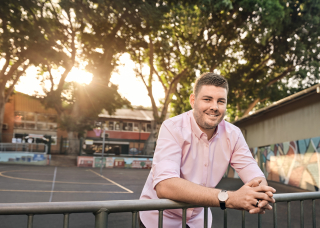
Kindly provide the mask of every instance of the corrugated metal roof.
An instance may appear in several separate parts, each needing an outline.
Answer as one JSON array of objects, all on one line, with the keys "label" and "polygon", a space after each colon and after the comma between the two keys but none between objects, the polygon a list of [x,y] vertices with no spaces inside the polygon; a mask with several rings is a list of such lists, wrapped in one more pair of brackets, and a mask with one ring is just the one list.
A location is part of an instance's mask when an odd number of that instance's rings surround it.
[{"label": "corrugated metal roof", "polygon": [[128,119],[137,120],[154,121],[153,114],[154,113],[150,110],[146,110],[124,109],[117,109],[115,113],[112,115],[108,115],[110,114],[106,111],[104,109],[100,115],[99,113],[99,117],[106,118]]},{"label": "corrugated metal roof", "polygon": [[319,97],[320,95],[320,83],[316,85],[289,96],[280,100],[275,102],[272,104],[268,106],[258,110],[253,113],[253,114],[245,116],[233,122],[234,125],[238,124],[241,122],[248,120],[252,118],[256,118],[258,116],[262,114],[281,107],[297,100],[315,93],[319,93]]}]

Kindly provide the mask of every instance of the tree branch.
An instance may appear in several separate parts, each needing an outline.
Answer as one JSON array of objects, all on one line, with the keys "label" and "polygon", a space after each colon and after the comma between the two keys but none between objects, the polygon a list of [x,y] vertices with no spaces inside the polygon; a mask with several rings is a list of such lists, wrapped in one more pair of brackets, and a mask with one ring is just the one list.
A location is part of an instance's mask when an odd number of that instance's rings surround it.
[{"label": "tree branch", "polygon": [[22,70],[18,72],[15,78],[12,83],[9,87],[5,96],[5,102],[7,102],[13,91],[14,87],[18,81],[22,74],[24,74],[26,70],[28,67],[28,65],[24,65]]},{"label": "tree branch", "polygon": [[243,116],[247,116],[249,113],[255,106],[260,100],[260,98],[256,98],[249,106],[245,112],[244,112]]},{"label": "tree branch", "polygon": [[269,82],[268,81],[267,87],[268,87],[278,81],[285,77],[288,73],[292,72],[294,68],[294,66],[291,66],[289,67],[282,73],[278,76],[273,79]]},{"label": "tree branch", "polygon": [[168,90],[163,81],[156,69],[155,69],[153,65],[152,66],[154,70],[154,71],[158,77],[158,78],[161,83],[163,87],[165,92]]}]

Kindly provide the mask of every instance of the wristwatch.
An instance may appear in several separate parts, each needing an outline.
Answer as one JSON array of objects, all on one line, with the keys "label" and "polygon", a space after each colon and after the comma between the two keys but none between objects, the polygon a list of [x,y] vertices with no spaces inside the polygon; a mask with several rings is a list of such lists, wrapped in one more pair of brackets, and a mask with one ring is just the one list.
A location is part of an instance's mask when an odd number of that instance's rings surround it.
[{"label": "wristwatch", "polygon": [[218,199],[220,203],[220,208],[223,210],[227,209],[226,208],[225,203],[228,199],[229,196],[228,195],[227,190],[221,190],[218,194]]}]

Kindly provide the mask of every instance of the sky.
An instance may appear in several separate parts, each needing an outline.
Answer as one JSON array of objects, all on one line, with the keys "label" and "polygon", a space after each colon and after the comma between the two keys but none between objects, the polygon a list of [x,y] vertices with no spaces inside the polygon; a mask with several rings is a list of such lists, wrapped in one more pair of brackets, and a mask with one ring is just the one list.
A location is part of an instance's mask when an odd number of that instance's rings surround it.
[{"label": "sky", "polygon": [[[136,77],[134,71],[135,64],[130,58],[130,54],[124,53],[120,58],[120,65],[112,75],[110,81],[118,86],[118,90],[120,94],[129,100],[133,106],[138,106],[151,107],[151,103],[146,89],[141,79]],[[37,78],[37,69],[34,67],[29,67],[27,71],[26,70],[26,75],[21,77],[15,88],[16,91],[24,93],[30,95],[39,94],[43,94],[42,86]],[[76,81],[80,83],[84,83],[88,84],[92,79],[92,74],[83,70],[84,66],[80,67],[80,69],[76,68],[72,69],[67,78],[66,81]],[[159,81],[155,80],[153,83],[153,91],[155,99],[158,105],[160,104],[159,99],[164,98],[164,92],[162,87]],[[58,70],[53,74],[57,76],[54,79],[55,83],[58,83],[59,79],[59,75],[63,72],[62,68]],[[143,69],[143,73],[148,73],[150,67],[146,66]],[[49,80],[45,85],[48,90],[50,86]]]}]

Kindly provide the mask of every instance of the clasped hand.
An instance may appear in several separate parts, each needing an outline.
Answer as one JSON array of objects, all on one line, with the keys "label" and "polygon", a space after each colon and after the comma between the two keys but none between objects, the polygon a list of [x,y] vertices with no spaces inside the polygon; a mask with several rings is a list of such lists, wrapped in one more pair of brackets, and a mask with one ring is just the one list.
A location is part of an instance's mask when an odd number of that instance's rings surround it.
[{"label": "clasped hand", "polygon": [[[261,181],[262,180],[252,180],[244,185],[238,190],[232,193],[232,207],[236,209],[245,210],[249,211],[249,213],[254,214],[264,214],[266,209],[267,210],[272,210],[272,206],[268,203],[274,203],[275,201],[273,197],[273,193],[277,192],[276,191],[275,189],[269,186],[264,185],[260,185]],[[258,199],[259,201],[258,206],[257,203]]]}]

